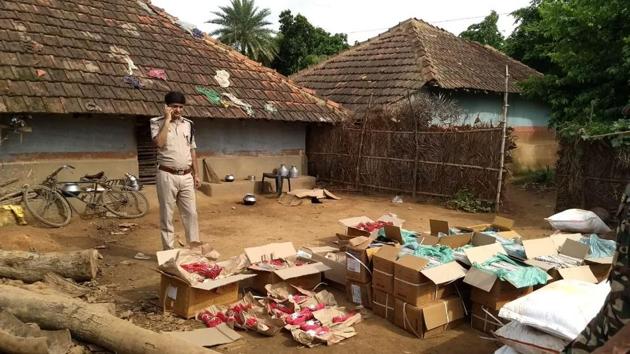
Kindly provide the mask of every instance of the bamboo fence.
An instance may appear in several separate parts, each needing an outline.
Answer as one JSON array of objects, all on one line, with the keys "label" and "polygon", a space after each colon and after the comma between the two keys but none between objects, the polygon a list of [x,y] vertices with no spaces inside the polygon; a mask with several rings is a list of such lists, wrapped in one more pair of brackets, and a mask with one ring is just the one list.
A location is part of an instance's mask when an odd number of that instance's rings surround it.
[{"label": "bamboo fence", "polygon": [[[321,180],[349,186],[359,190],[367,189],[392,193],[450,198],[460,191],[466,190],[474,194],[477,198],[494,202],[497,192],[497,183],[500,163],[502,128],[485,125],[439,127],[429,124],[428,116],[435,116],[435,110],[428,109],[425,104],[410,101],[400,109],[388,110],[369,110],[363,117],[359,116],[353,121],[334,126],[315,126],[309,129],[307,140],[307,152],[309,173]],[[507,138],[507,162],[510,160],[509,152],[514,146],[509,128]]]},{"label": "bamboo fence", "polygon": [[581,140],[573,141],[562,139],[560,143],[559,159],[557,165],[556,174],[557,196],[556,209],[559,211],[572,208],[590,209],[596,207],[601,207],[607,210],[614,216],[625,188],[630,181],[630,152],[614,148],[605,140],[585,141]]}]

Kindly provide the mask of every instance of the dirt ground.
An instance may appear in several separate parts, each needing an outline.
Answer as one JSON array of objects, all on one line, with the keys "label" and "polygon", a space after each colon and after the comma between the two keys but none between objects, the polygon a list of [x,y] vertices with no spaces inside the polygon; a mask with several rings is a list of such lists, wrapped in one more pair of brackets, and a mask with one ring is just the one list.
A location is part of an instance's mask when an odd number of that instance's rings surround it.
[{"label": "dirt ground", "polygon": [[[151,210],[145,217],[131,221],[139,225],[129,231],[119,232],[118,224],[123,221],[115,219],[82,219],[75,216],[70,225],[60,229],[44,228],[36,225],[22,226],[10,226],[0,229],[0,249],[43,251],[66,250],[97,247],[103,256],[101,273],[94,284],[98,290],[91,300],[114,302],[122,315],[139,325],[156,330],[181,330],[202,327],[199,321],[188,321],[161,314],[157,299],[159,276],[155,271],[155,252],[160,250],[158,205],[154,188],[149,186],[144,190],[151,204]],[[239,254],[244,247],[280,241],[291,241],[297,246],[316,244],[344,230],[337,220],[345,217],[366,215],[374,218],[391,211],[406,220],[405,228],[416,230],[427,230],[429,218],[448,219],[452,224],[467,225],[491,221],[492,214],[470,214],[446,209],[434,204],[419,204],[406,201],[402,204],[391,204],[391,196],[367,196],[352,194],[340,194],[343,200],[314,204],[308,202],[294,207],[282,205],[274,197],[259,197],[256,206],[245,206],[230,200],[215,200],[199,193],[198,205],[201,239],[210,243],[226,258]],[[315,353],[329,353],[339,349],[347,353],[364,353],[374,351],[380,353],[492,353],[498,346],[493,342],[479,337],[484,335],[463,324],[437,338],[420,340],[384,320],[367,312],[367,318],[355,327],[358,335],[332,347],[304,348],[292,339],[289,333],[284,332],[272,338],[241,332],[243,339],[232,344],[213,349],[227,353],[291,353],[299,350]],[[553,214],[555,196],[553,192],[528,192],[511,186],[508,190],[508,201],[501,214],[516,220],[515,229],[526,238],[542,237],[551,233],[543,218]],[[138,251],[151,256],[151,260],[137,260],[133,258]],[[177,216],[175,224],[177,233],[184,239],[181,224]],[[345,296],[341,291],[333,290],[338,301],[345,303]]]}]

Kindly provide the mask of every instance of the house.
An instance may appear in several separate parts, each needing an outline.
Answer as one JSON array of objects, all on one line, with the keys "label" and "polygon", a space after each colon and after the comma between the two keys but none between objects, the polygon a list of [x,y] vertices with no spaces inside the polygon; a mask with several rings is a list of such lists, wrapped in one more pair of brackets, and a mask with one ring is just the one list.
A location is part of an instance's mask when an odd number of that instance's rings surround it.
[{"label": "house", "polygon": [[[162,10],[142,0],[41,0],[25,1],[3,0],[0,5],[0,172],[4,174],[24,175],[31,170],[31,181],[39,181],[61,164],[75,165],[77,172],[61,177],[77,179],[81,174],[103,170],[110,176],[120,176],[125,172],[140,173],[142,180],[150,183],[155,177],[155,151],[149,133],[149,118],[162,115],[164,94],[171,90],[179,90],[188,95],[184,115],[194,121],[198,158],[207,160],[220,177],[230,172],[239,178],[271,171],[282,163],[300,168],[305,166],[305,136],[309,123],[334,123],[344,118],[346,112],[333,102],[318,98],[309,90],[302,89],[274,71],[266,68],[194,29],[186,28]],[[25,123],[26,127],[15,127],[16,123]]]},{"label": "house", "polygon": [[523,97],[518,83],[532,76],[540,76],[540,73],[492,48],[475,42],[460,38],[444,30],[417,19],[412,18],[375,37],[353,47],[321,63],[290,76],[296,83],[314,90],[318,95],[332,100],[357,113],[363,112],[370,106],[388,105],[404,99],[410,94],[418,90],[438,94],[443,94],[455,101],[463,111],[468,124],[472,124],[476,121],[498,123],[501,117],[505,87],[505,65],[509,67],[510,78],[508,86],[509,98],[509,126],[513,127],[518,147],[513,153],[515,169],[539,168],[555,164],[557,143],[553,132],[547,128],[551,110],[540,103]]}]

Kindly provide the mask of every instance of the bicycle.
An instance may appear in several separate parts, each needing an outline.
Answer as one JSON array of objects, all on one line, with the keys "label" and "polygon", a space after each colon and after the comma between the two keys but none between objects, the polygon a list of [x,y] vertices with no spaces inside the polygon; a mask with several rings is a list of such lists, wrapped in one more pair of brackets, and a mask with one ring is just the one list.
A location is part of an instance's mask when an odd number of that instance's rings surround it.
[{"label": "bicycle", "polygon": [[[36,186],[32,188],[24,184],[21,188],[13,190],[9,192],[4,192],[0,197],[0,205],[7,205],[24,203],[26,205],[30,204],[33,208],[40,203],[44,203],[45,207],[41,211],[40,215],[46,215],[45,218],[50,226],[62,226],[69,221],[70,213],[70,206],[60,194],[44,186]],[[18,179],[14,179],[1,184],[0,187],[4,188],[18,181]],[[39,220],[38,215],[32,214]]]},{"label": "bicycle", "polygon": [[[26,208],[37,220],[49,226],[56,227],[61,227],[66,225],[70,222],[73,210],[81,216],[88,215],[88,210],[94,213],[109,212],[118,217],[128,219],[142,217],[148,212],[149,204],[145,196],[139,192],[140,188],[137,178],[127,173],[124,178],[107,180],[103,172],[93,175],[86,175],[78,181],[59,181],[57,175],[65,169],[76,169],[70,165],[63,165],[46,177],[42,184],[26,188],[24,192],[30,198],[24,198]],[[84,211],[80,212],[70,203],[69,198],[85,203]],[[56,197],[61,196],[61,201]]]}]

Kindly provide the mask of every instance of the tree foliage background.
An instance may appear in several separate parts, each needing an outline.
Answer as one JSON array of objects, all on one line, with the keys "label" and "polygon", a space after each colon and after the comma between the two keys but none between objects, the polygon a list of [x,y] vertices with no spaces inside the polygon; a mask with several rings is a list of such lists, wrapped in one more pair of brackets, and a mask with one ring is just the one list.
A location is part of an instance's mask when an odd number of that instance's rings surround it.
[{"label": "tree foliage background", "polygon": [[270,66],[285,75],[290,75],[311,65],[316,64],[332,55],[336,54],[345,49],[349,48],[347,41],[347,35],[339,33],[333,35],[321,28],[313,26],[305,17],[299,14],[293,16],[290,10],[285,10],[280,15],[280,31],[278,35],[278,54]]},{"label": "tree foliage background", "polygon": [[500,16],[493,10],[489,15],[484,18],[484,20],[479,23],[471,25],[459,35],[460,37],[478,42],[485,45],[489,45],[500,50],[504,44],[504,39],[498,28],[497,23]]},{"label": "tree foliage background", "polygon": [[220,11],[213,12],[214,18],[207,22],[209,23],[216,24],[220,27],[212,33],[222,42],[231,46],[243,54],[254,60],[264,62],[271,62],[275,56],[277,52],[272,30],[267,27],[271,24],[267,19],[270,14],[270,9],[260,9],[255,6],[254,0],[232,0],[229,6],[224,6],[220,7]]},{"label": "tree foliage background", "polygon": [[591,128],[600,131],[604,125],[612,129],[625,125],[612,123],[622,117],[622,108],[630,102],[630,2],[626,0],[533,0],[529,7],[515,11],[519,26],[506,41],[506,50],[508,54],[544,73],[545,77],[532,79],[523,84],[526,94],[546,102],[552,110],[552,125],[562,130],[573,132],[580,130],[585,132]]}]

